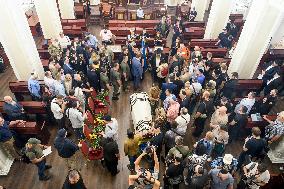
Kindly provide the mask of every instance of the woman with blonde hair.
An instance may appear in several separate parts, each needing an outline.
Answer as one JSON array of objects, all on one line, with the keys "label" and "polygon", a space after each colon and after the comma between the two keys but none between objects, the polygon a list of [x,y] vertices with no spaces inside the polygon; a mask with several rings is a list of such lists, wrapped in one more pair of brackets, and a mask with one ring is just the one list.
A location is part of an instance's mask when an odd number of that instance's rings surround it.
[{"label": "woman with blonde hair", "polygon": [[151,111],[152,115],[155,115],[155,111],[158,106],[159,102],[160,95],[161,91],[158,86],[153,85],[150,89],[148,93],[149,97],[149,99],[151,107]]},{"label": "woman with blonde hair", "polygon": [[71,91],[73,87],[72,83],[73,85],[72,76],[70,74],[66,74],[65,76],[65,80],[63,82],[64,88],[65,86],[65,90],[67,97],[69,95],[70,89]]},{"label": "woman with blonde hair", "polygon": [[220,125],[226,125],[228,122],[227,108],[224,106],[222,106],[218,108],[212,115],[210,123],[210,127],[213,129],[217,128],[215,127],[220,127]]}]

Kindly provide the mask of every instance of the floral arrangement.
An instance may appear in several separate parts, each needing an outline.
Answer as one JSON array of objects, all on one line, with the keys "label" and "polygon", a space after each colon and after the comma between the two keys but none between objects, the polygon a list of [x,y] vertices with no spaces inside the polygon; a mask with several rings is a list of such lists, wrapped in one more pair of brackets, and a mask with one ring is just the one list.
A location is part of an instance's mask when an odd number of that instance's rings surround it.
[{"label": "floral arrangement", "polygon": [[96,95],[96,100],[99,101],[98,107],[99,105],[99,107],[103,105],[106,106],[108,106],[110,102],[109,101],[109,92],[106,90],[104,90],[102,91]]}]

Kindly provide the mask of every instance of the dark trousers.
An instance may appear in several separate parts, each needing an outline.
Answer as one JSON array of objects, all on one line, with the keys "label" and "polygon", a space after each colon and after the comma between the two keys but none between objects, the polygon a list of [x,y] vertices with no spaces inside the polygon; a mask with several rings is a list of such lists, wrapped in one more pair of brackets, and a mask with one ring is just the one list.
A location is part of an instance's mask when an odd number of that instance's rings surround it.
[{"label": "dark trousers", "polygon": [[114,175],[113,176],[117,174],[118,170],[117,169],[118,161],[117,157],[116,159],[110,161],[105,159],[104,159],[107,170],[112,174],[110,175]]},{"label": "dark trousers", "polygon": [[60,119],[56,119],[56,122],[59,129],[65,128],[65,121],[64,117]]},{"label": "dark trousers", "polygon": [[233,126],[229,126],[228,132],[229,130],[229,142],[235,141],[238,140],[240,131],[238,127],[235,125]]},{"label": "dark trousers", "polygon": [[192,134],[193,134],[194,137],[200,137],[200,136],[202,133],[203,132],[206,119],[207,118],[201,118],[199,117],[195,119],[194,124],[195,128]]},{"label": "dark trousers", "polygon": [[42,178],[46,175],[44,173],[46,165],[46,160],[42,160],[41,162],[36,163],[36,165],[38,168],[38,172],[39,178]]},{"label": "dark trousers", "polygon": [[136,89],[140,88],[141,78],[138,76],[134,76],[134,82],[133,80],[134,84],[134,90],[138,90]]},{"label": "dark trousers", "polygon": [[80,139],[84,139],[84,137],[83,128],[74,128],[74,132],[78,140],[79,139],[80,141]]},{"label": "dark trousers", "polygon": [[164,189],[179,189],[179,184],[175,185],[170,185],[169,180],[168,182],[168,177],[164,176],[164,180],[163,178],[164,182]]}]

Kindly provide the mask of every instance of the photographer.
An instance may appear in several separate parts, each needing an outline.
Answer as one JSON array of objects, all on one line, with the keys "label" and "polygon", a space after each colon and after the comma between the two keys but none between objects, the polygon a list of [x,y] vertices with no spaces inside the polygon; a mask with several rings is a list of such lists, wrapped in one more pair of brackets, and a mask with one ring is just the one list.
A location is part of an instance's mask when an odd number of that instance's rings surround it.
[{"label": "photographer", "polygon": [[[134,161],[135,167],[136,175],[129,175],[129,189],[141,188],[152,189],[159,189],[160,185],[160,182],[158,181],[159,165],[158,159],[155,150],[155,148],[151,146],[148,146],[138,158],[137,158],[135,162]],[[154,166],[152,172],[151,169],[146,169],[142,167],[140,167],[140,163],[143,159],[148,158],[152,156],[153,156],[154,160]]]},{"label": "photographer", "polygon": [[134,163],[135,165],[135,171],[137,172],[140,168],[140,162],[142,161],[143,166],[144,164],[143,168],[145,168],[149,169],[152,173],[152,175],[155,175],[156,179],[158,179],[159,167],[159,163],[158,158],[157,156],[155,147],[151,146],[147,146],[142,153],[136,160]]},{"label": "photographer", "polygon": [[59,128],[60,129],[65,128],[65,120],[64,113],[66,106],[67,102],[64,101],[64,97],[61,95],[57,95],[56,98],[54,98],[51,102],[51,110],[53,113],[53,115],[56,120],[57,124]]},{"label": "photographer", "polygon": [[179,184],[183,182],[183,175],[184,167],[182,164],[183,159],[182,154],[178,153],[180,154],[176,154],[174,158],[174,163],[170,164],[169,167],[167,167],[164,177],[164,187],[165,189],[169,189],[171,185],[172,189],[179,189]]},{"label": "photographer", "polygon": [[247,165],[243,167],[244,174],[242,179],[240,181],[237,186],[238,189],[242,189],[246,188],[251,189],[258,189],[262,186],[266,185],[269,182],[270,178],[270,174],[268,170],[267,169],[267,165],[263,164],[259,164],[255,162],[252,162]]}]

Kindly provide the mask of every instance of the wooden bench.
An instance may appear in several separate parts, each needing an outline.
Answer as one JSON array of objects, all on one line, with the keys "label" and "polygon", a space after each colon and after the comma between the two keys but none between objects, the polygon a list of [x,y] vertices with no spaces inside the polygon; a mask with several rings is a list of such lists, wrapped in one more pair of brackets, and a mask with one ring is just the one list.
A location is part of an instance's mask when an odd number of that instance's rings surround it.
[{"label": "wooden bench", "polygon": [[219,58],[223,58],[225,57],[227,53],[227,49],[225,48],[205,48],[201,49],[202,56],[206,57],[207,53],[210,52],[212,53],[213,57]]},{"label": "wooden bench", "polygon": [[[42,102],[36,101],[20,101],[19,104],[21,104],[23,107],[25,111],[25,113],[30,114],[47,114],[46,108],[46,104]],[[5,112],[3,110],[4,101],[0,101],[0,113],[4,113],[5,115]]]},{"label": "wooden bench", "polygon": [[49,55],[48,49],[45,49],[41,48],[36,50],[38,51],[38,52],[41,59],[49,59],[50,57],[50,53]]},{"label": "wooden bench", "polygon": [[82,38],[84,30],[82,30],[82,27],[73,25],[74,26],[63,26],[63,32],[64,34],[69,36],[71,39],[77,37]]},{"label": "wooden bench", "polygon": [[192,27],[203,27],[204,29],[205,25],[205,22],[201,21],[191,22],[186,21],[188,22],[184,22],[183,25],[185,28]]},{"label": "wooden bench", "polygon": [[47,59],[41,59],[41,62],[43,67],[45,71],[48,71],[49,70],[48,66],[49,68],[49,60]]},{"label": "wooden bench", "polygon": [[38,33],[40,26],[39,19],[37,15],[36,14],[32,14],[28,19],[28,23],[32,34],[34,36],[38,36],[39,33]]},{"label": "wooden bench", "polygon": [[86,24],[86,19],[61,19],[62,26],[73,26],[80,27],[83,29],[81,30],[86,30],[87,25]]},{"label": "wooden bench", "polygon": [[218,48],[218,46],[214,44],[218,43],[217,42],[217,40],[211,39],[191,39],[190,42],[191,47],[197,46],[205,48]]},{"label": "wooden bench", "polygon": [[109,27],[129,27],[129,28],[133,27],[146,28],[155,28],[156,26],[159,22],[159,20],[136,20],[132,21],[116,20],[109,20]]},{"label": "wooden bench", "polygon": [[254,79],[239,79],[238,82],[235,92],[236,96],[238,97],[242,97],[246,95],[250,92],[252,91],[254,92],[258,92],[260,89],[262,85],[262,80]]},{"label": "wooden bench", "polygon": [[[24,95],[29,95],[30,97],[30,93],[28,89],[28,81],[16,81],[14,82],[9,82],[9,87],[11,91],[15,96],[15,98],[19,101],[23,101],[24,99]],[[42,80],[39,81],[41,88],[42,89],[44,85],[44,81]]]},{"label": "wooden bench", "polygon": [[243,14],[230,14],[229,18],[230,20],[243,19]]},{"label": "wooden bench", "polygon": [[85,14],[84,7],[83,5],[75,5],[74,9],[75,13],[77,19],[81,19],[85,18]]},{"label": "wooden bench", "polygon": [[196,39],[202,39],[204,36],[205,32],[205,28],[197,27],[192,27],[188,28],[185,28],[185,33],[184,31],[183,36],[185,40]]},{"label": "wooden bench", "polygon": [[45,123],[45,121],[43,122],[27,122],[24,124],[18,124],[8,127],[12,130],[16,132],[22,136],[23,137],[27,136],[27,138],[35,137],[41,140],[42,144],[48,144],[48,143],[50,136],[50,132],[49,132]]}]

